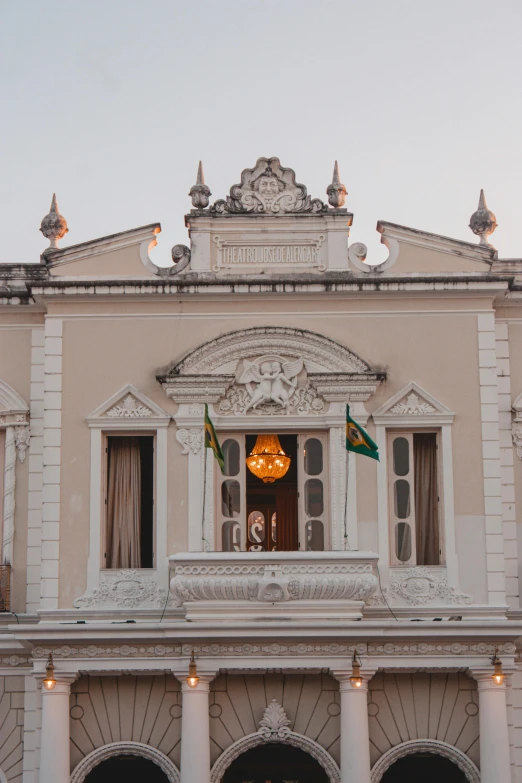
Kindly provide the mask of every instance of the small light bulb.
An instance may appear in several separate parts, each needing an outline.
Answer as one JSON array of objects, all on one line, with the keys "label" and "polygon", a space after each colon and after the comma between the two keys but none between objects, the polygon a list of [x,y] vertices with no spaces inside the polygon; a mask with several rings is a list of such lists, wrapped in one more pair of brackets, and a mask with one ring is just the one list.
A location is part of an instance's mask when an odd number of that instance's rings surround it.
[{"label": "small light bulb", "polygon": [[186,681],[189,687],[194,688],[198,685],[200,677],[197,674],[197,670],[194,656],[194,652],[192,651],[190,660],[189,665],[189,672]]},{"label": "small light bulb", "polygon": [[54,676],[54,666],[52,653],[50,653],[48,659],[46,666],[46,675],[43,681],[43,684],[47,691],[51,691],[55,688],[56,684],[56,680]]},{"label": "small light bulb", "polygon": [[498,649],[496,649],[493,657],[491,661],[494,667],[492,678],[496,685],[501,686],[504,682],[505,676],[502,669],[502,663],[498,656]]}]

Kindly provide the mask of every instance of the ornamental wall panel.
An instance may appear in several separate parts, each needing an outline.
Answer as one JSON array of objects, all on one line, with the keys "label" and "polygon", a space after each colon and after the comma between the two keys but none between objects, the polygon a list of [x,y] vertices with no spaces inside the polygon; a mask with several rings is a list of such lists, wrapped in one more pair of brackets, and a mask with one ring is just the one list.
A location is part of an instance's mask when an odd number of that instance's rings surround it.
[{"label": "ornamental wall panel", "polygon": [[84,758],[95,749],[111,743],[125,741],[140,742],[158,749],[179,767],[180,759],[181,715],[181,687],[179,681],[168,675],[121,676],[82,677],[72,686],[70,715],[71,771]]},{"label": "ornamental wall panel", "polygon": [[1,772],[5,774],[5,779],[11,783],[22,783],[23,750],[24,700],[24,676],[0,676],[0,782],[2,779]]},{"label": "ornamental wall panel", "polygon": [[322,674],[259,674],[239,675],[229,674],[220,676],[210,685],[210,717],[211,763],[214,764],[218,757],[232,744],[246,735],[257,732],[265,711],[273,698],[283,707],[290,722],[290,730],[308,737],[323,747],[339,764],[340,706],[338,684],[332,677]]},{"label": "ornamental wall panel", "polygon": [[440,740],[463,751],[478,767],[479,763],[479,709],[476,682],[464,674],[454,673],[444,673],[388,674],[378,673],[370,680],[368,703],[371,755],[372,765],[391,748],[409,740],[426,739]]}]

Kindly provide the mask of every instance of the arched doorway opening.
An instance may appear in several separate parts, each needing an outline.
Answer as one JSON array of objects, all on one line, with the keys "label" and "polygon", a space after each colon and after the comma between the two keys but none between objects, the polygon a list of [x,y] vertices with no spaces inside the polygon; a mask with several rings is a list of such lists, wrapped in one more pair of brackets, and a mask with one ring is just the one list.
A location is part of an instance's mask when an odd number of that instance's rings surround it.
[{"label": "arched doorway opening", "polygon": [[180,778],[178,769],[170,759],[160,751],[153,747],[142,743],[130,741],[121,741],[99,747],[87,755],[75,768],[71,776],[71,783],[112,783],[121,779],[128,783],[143,783],[144,779],[148,783],[179,783]]},{"label": "arched doorway opening", "polygon": [[85,783],[113,783],[120,780],[130,783],[142,783],[146,781],[150,783],[168,783],[168,777],[159,766],[149,759],[128,755],[118,755],[105,760],[96,766],[85,776]]},{"label": "arched doorway opening", "polygon": [[421,780],[425,783],[438,783],[442,780],[446,783],[467,783],[467,777],[459,767],[447,758],[430,753],[416,753],[399,759],[391,765],[381,778],[381,783],[417,783]]},{"label": "arched doorway opening", "polygon": [[284,743],[264,743],[246,751],[233,761],[227,769],[222,779],[222,783],[243,783],[247,781],[251,783],[283,783],[283,781],[299,781],[299,783],[329,783],[329,778],[326,772],[319,762],[302,749]]}]

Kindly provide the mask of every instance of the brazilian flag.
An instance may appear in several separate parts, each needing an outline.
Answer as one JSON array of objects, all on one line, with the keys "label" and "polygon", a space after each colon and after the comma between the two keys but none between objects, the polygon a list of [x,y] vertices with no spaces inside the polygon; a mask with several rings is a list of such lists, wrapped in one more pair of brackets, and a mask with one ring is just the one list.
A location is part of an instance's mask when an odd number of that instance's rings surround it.
[{"label": "brazilian flag", "polygon": [[358,424],[350,417],[349,407],[347,404],[346,409],[346,449],[372,458],[379,461],[378,447],[362,427]]},{"label": "brazilian flag", "polygon": [[209,416],[207,403],[205,405],[205,421],[204,425],[205,439],[205,447],[212,449],[214,455],[220,466],[222,474],[224,472],[225,463],[224,460],[224,455],[220,444],[216,434],[214,426]]}]

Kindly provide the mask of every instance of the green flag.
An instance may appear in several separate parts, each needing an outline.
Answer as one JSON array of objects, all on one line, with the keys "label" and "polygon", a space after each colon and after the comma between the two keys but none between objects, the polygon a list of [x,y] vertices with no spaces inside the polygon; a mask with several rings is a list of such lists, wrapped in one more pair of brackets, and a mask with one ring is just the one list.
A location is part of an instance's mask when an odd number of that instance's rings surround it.
[{"label": "green flag", "polygon": [[359,425],[350,417],[349,407],[347,404],[346,409],[346,449],[372,458],[379,461],[378,447],[362,427]]},{"label": "green flag", "polygon": [[205,438],[205,447],[212,449],[214,455],[220,466],[221,471],[223,474],[225,465],[224,456],[222,449],[216,434],[214,426],[209,416],[207,403],[205,405],[205,422],[204,426]]}]

